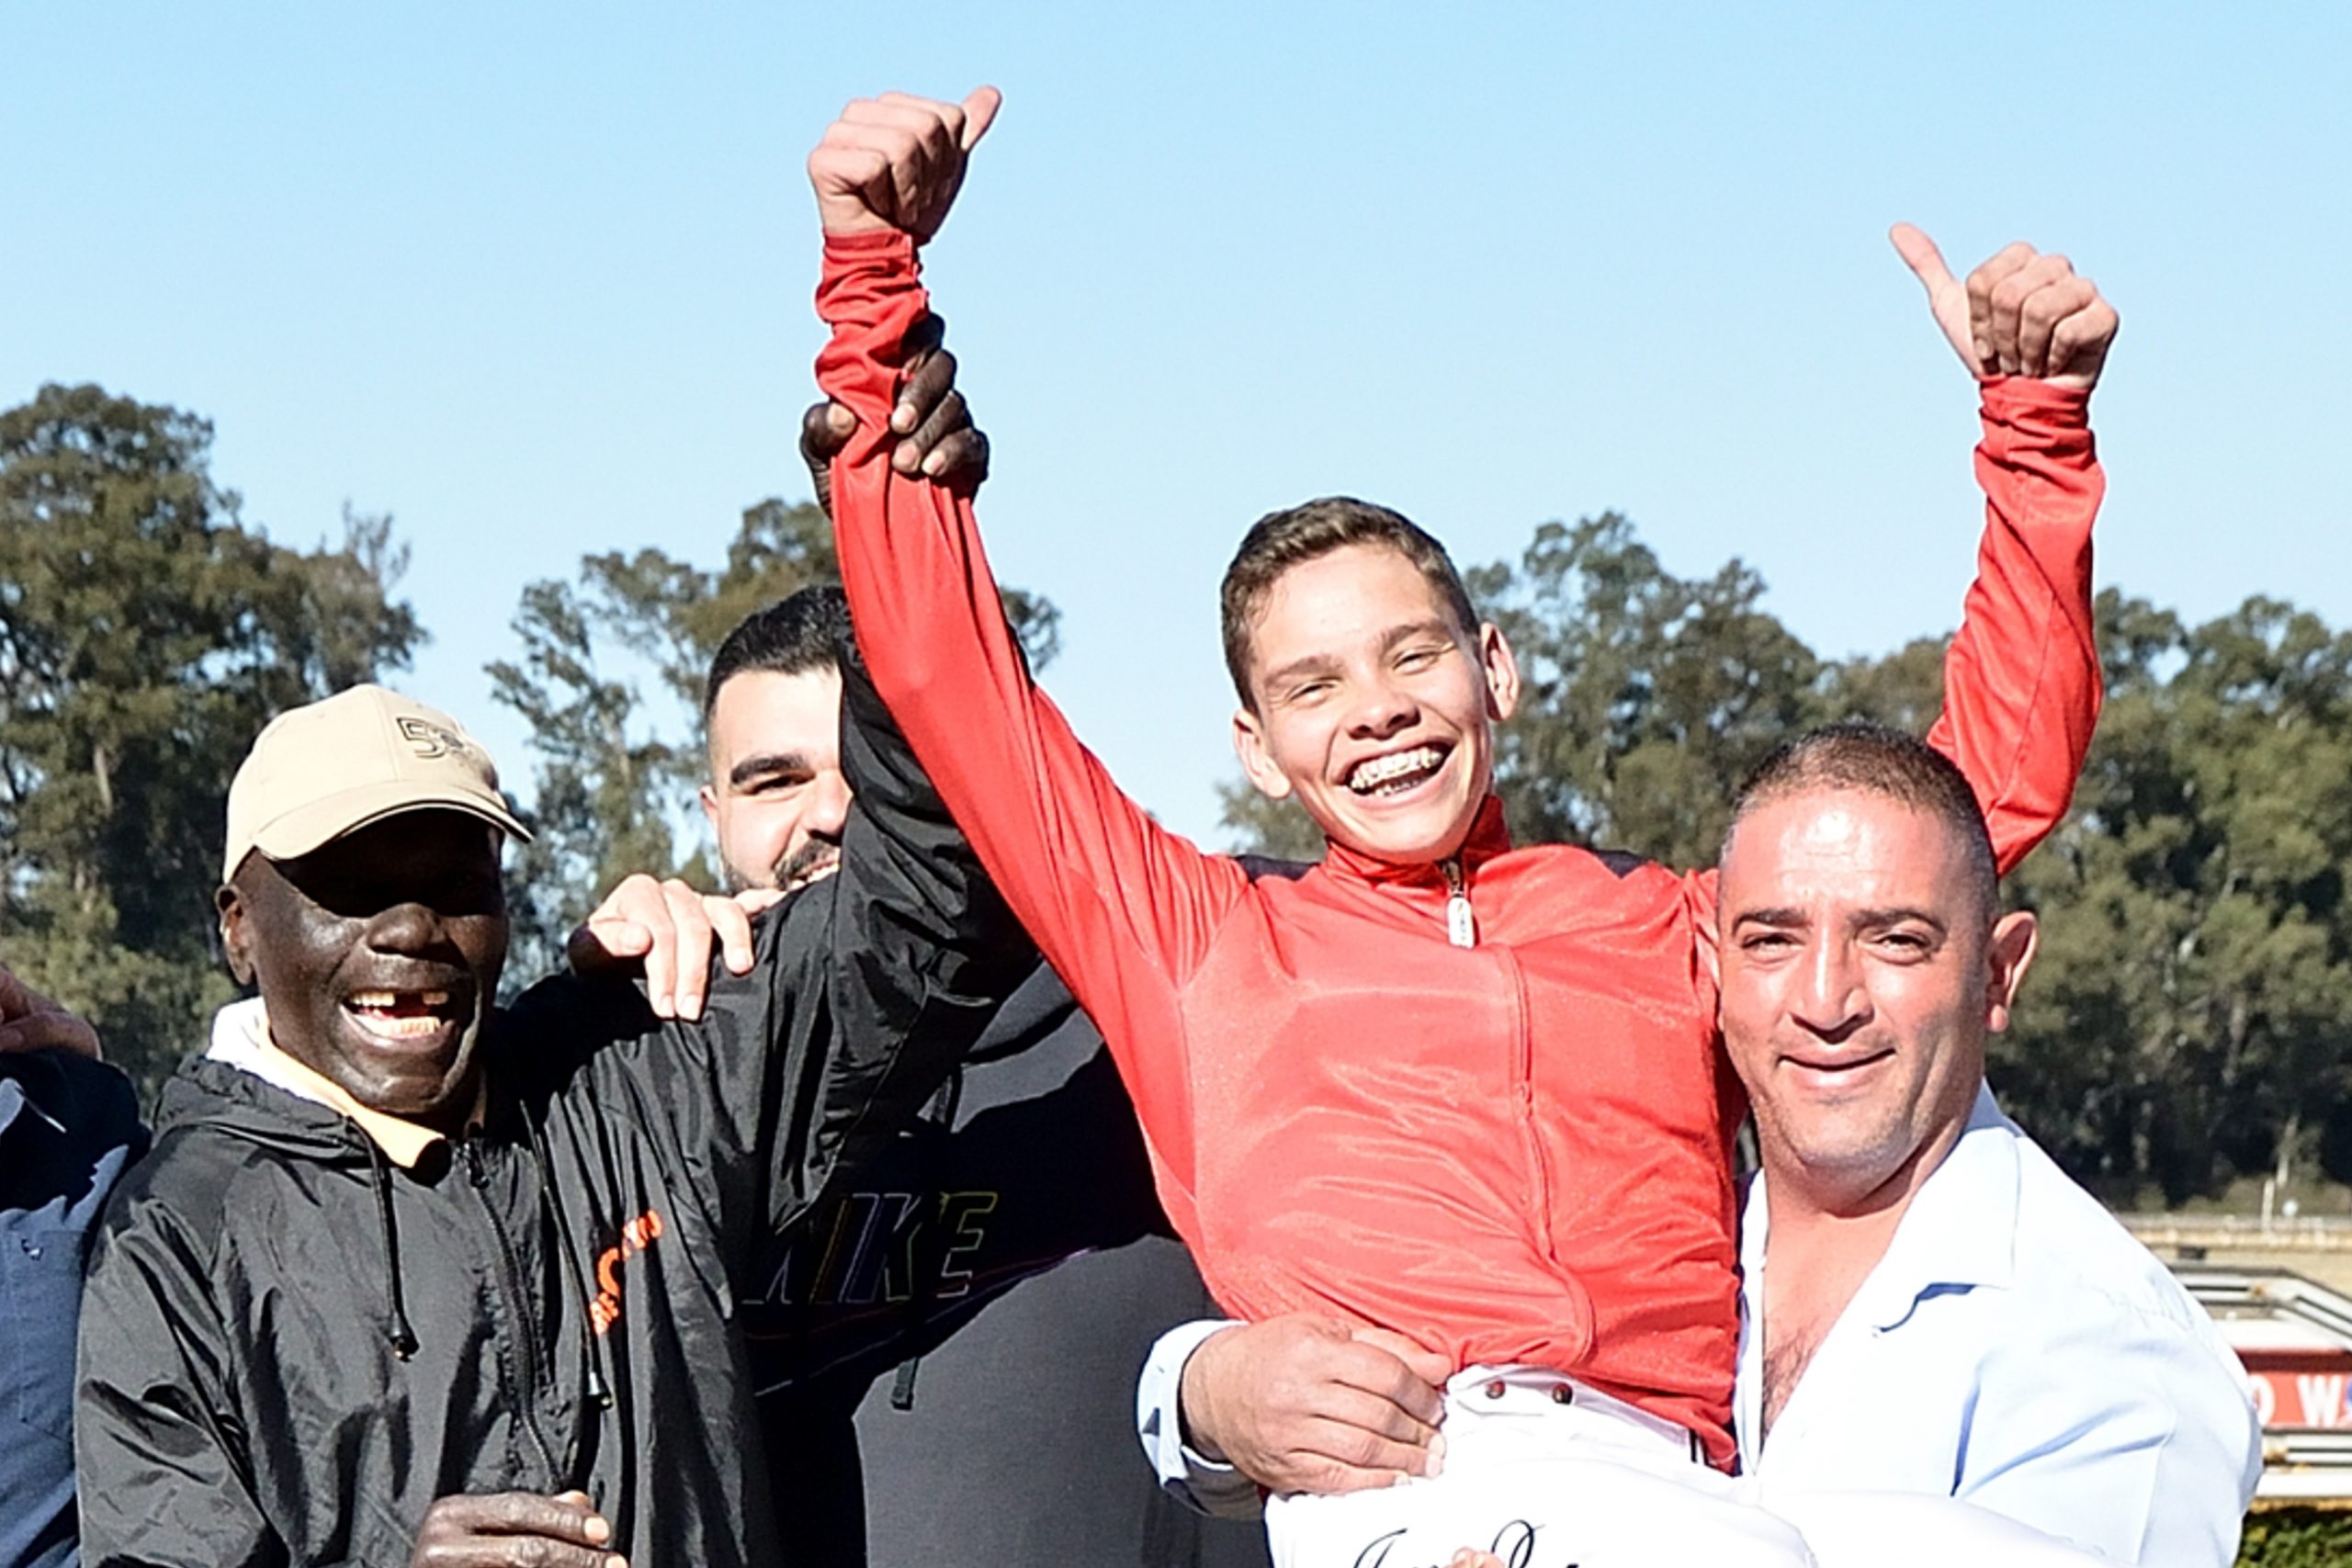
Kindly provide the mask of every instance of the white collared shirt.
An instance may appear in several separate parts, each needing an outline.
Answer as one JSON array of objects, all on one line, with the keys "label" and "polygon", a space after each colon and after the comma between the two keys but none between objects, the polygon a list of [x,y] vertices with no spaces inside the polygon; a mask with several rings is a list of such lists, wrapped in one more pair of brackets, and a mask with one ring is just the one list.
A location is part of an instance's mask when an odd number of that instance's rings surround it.
[{"label": "white collared shirt", "polygon": [[2260,1434],[2241,1368],[2210,1319],[2168,1271],[2001,1112],[1983,1087],[1962,1138],[1913,1199],[1883,1255],[1817,1349],[1768,1436],[1764,1433],[1761,1315],[1770,1209],[1761,1175],[1751,1185],[1742,1223],[1742,1331],[1736,1402],[1742,1462],[1769,1507],[1776,1493],[1857,1490],[1951,1495],[2118,1561],[2154,1568],[2222,1568],[2233,1559],[2241,1520],[2260,1472]]}]

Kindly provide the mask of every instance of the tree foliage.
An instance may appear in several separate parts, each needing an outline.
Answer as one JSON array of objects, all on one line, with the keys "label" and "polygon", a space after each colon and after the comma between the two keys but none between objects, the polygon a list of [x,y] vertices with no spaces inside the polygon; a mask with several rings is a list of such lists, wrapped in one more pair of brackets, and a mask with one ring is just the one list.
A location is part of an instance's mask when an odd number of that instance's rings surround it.
[{"label": "tree foliage", "polygon": [[2043,911],[2043,951],[2010,1036],[1998,1046],[2001,1069],[2037,1107],[2036,1131],[2073,1172],[2120,1200],[2152,1187],[2171,1202],[2215,1190],[2235,1174],[2307,1168],[2326,1140],[2341,1175],[2352,1126],[2352,908],[2344,897],[2352,864],[2352,635],[2332,633],[2312,615],[2260,596],[2201,627],[2110,592],[2098,605],[2110,695],[2073,815],[2056,840],[2019,870],[2016,892]]},{"label": "tree foliage", "polygon": [[210,1009],[232,992],[214,953],[211,894],[220,878],[226,784],[256,731],[273,713],[404,663],[423,635],[409,609],[390,597],[405,560],[385,519],[345,514],[343,544],[305,553],[281,547],[241,522],[238,498],[209,477],[210,424],[197,416],[81,387],[51,386],[0,416],[0,931],[8,963],[97,1023],[115,1058],[149,1084],[200,1038]]},{"label": "tree foliage", "polygon": [[2352,1558],[2352,1516],[2323,1506],[2259,1506],[2245,1521],[2237,1562],[2239,1568],[2338,1568]]}]

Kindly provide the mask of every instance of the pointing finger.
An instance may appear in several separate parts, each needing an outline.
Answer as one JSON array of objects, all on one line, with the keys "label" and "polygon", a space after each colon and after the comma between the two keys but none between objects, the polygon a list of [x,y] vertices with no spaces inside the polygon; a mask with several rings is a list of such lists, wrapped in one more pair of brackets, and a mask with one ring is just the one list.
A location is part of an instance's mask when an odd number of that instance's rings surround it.
[{"label": "pointing finger", "polygon": [[705,908],[720,942],[724,962],[729,973],[741,976],[750,971],[754,959],[750,916],[736,900],[720,896],[710,896],[705,899]]},{"label": "pointing finger", "polygon": [[700,1019],[715,931],[702,895],[679,879],[672,878],[662,884],[675,934],[674,974],[676,1016],[689,1021]]}]

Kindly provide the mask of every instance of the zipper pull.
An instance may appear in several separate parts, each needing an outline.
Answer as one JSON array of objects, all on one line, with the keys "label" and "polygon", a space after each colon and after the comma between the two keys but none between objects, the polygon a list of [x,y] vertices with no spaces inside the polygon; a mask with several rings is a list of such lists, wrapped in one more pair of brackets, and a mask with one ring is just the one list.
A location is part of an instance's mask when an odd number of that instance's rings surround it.
[{"label": "zipper pull", "polygon": [[1441,863],[1448,888],[1447,915],[1447,930],[1450,944],[1469,949],[1477,945],[1475,918],[1459,860],[1455,858]]}]

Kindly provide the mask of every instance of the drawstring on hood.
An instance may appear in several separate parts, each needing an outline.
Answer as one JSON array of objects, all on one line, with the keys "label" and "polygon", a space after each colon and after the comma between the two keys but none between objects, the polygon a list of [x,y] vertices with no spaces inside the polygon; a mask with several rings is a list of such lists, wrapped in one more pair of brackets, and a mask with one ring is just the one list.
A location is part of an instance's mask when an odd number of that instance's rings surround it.
[{"label": "drawstring on hood", "polygon": [[[611,1409],[615,1401],[601,1344],[594,1329],[594,1295],[588,1289],[577,1237],[552,1180],[552,1165],[544,1129],[526,1105],[516,1105],[526,1130],[543,1201],[552,1213],[566,1278],[582,1314],[581,1382],[583,1408]],[[366,1154],[386,1268],[386,1338],[396,1357],[404,1361],[414,1356],[420,1345],[407,1314],[392,1190],[391,1158],[379,1142],[341,1106],[322,1105],[321,1109],[339,1113],[343,1137]],[[322,1102],[269,1045],[266,1014],[259,998],[250,998],[218,1010],[209,1056],[317,1105]]]},{"label": "drawstring on hood", "polygon": [[368,1155],[373,1188],[382,1240],[387,1279],[388,1341],[395,1357],[403,1361],[410,1359],[420,1347],[406,1314],[389,1165],[382,1150],[370,1139],[355,1128],[354,1134]]}]

